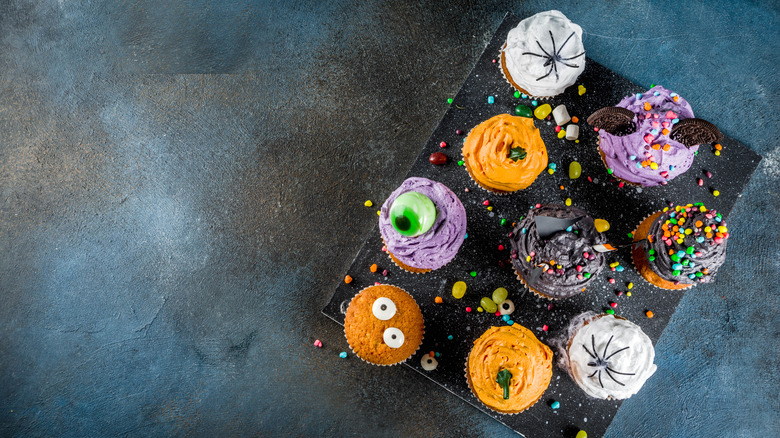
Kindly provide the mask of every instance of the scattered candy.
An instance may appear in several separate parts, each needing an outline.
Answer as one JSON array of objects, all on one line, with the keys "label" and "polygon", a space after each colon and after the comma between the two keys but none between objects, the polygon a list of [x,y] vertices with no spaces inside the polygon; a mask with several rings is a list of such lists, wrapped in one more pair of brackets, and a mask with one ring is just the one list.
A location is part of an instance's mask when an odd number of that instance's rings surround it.
[{"label": "scattered candy", "polygon": [[548,325],[544,324],[546,325],[543,325],[542,330],[546,332],[546,330],[547,332],[549,328]]},{"label": "scattered candy", "polygon": [[453,99],[452,98],[448,98],[447,100],[448,104],[452,104],[453,103]]},{"label": "scattered candy", "polygon": [[340,354],[339,352],[339,357],[343,359],[347,358],[347,352],[341,352]]},{"label": "scattered candy", "polygon": [[580,164],[576,161],[572,161],[569,166],[569,178],[572,179],[576,179],[580,177],[582,173],[582,169]]},{"label": "scattered candy", "polygon": [[446,163],[447,161],[447,157],[448,156],[443,153],[439,152],[435,152],[430,155],[429,159],[430,163],[434,164],[435,165],[442,165]]},{"label": "scattered candy", "polygon": [[611,302],[610,305],[612,308],[616,308],[617,307],[617,303],[615,302]]},{"label": "scattered candy", "polygon": [[351,283],[353,280],[352,276],[346,275],[344,279],[344,282],[347,284]]},{"label": "scattered candy", "polygon": [[608,280],[610,284],[614,284],[615,283],[615,279],[613,278],[609,278]]},{"label": "scattered candy", "polygon": [[421,367],[426,371],[432,371],[436,369],[438,365],[438,361],[430,353],[429,353],[422,356],[421,361]]},{"label": "scattered candy", "polygon": [[551,111],[554,118],[557,126],[562,126],[571,120],[571,118],[565,105],[561,104]]},{"label": "scattered candy", "polygon": [[390,272],[386,269],[382,271],[382,275],[386,277],[389,273]]},{"label": "scattered candy", "polygon": [[443,302],[443,301],[442,297],[438,296],[436,296],[434,300],[435,303],[438,304],[442,304]]},{"label": "scattered candy", "polygon": [[568,197],[565,201],[565,205],[567,206],[571,206],[572,204],[572,200],[569,198]]},{"label": "scattered candy", "polygon": [[452,340],[454,339],[453,335],[448,335],[448,340]]},{"label": "scattered candy", "polygon": [[483,297],[480,301],[481,307],[485,309],[487,312],[492,313],[496,312],[498,309],[498,307],[493,300],[487,297]]},{"label": "scattered candy", "polygon": [[629,282],[627,286],[627,287],[629,290],[633,288],[634,284],[631,282]]},{"label": "scattered candy", "polygon": [[514,93],[514,97],[516,98],[520,98],[520,92],[516,90]]},{"label": "scattered candy", "polygon": [[561,139],[565,138],[566,136],[566,131],[564,130],[560,130],[557,135],[558,138]]},{"label": "scattered candy", "polygon": [[551,407],[552,409],[556,409],[560,408],[560,402],[558,401],[554,401],[553,403],[552,401]]},{"label": "scattered candy", "polygon": [[579,121],[578,117],[574,116],[572,116],[571,119],[572,123],[576,123],[575,124],[579,122]]},{"label": "scattered candy", "polygon": [[697,182],[699,186],[703,186],[703,179],[699,178]]},{"label": "scattered candy", "polygon": [[443,142],[440,142],[440,147],[443,148],[447,147],[447,143],[445,141],[441,141]]},{"label": "scattered candy", "polygon": [[573,140],[577,140],[579,135],[579,126],[574,124],[569,124],[566,128],[566,139],[571,141]]},{"label": "scattered candy", "polygon": [[542,120],[544,119],[551,113],[552,109],[550,105],[548,104],[544,104],[542,105],[537,107],[534,111],[534,116],[538,119]]},{"label": "scattered candy", "polygon": [[495,289],[492,294],[492,300],[495,304],[499,305],[505,301],[507,299],[508,295],[508,290],[502,287],[498,287],[500,288]]},{"label": "scattered candy", "polygon": [[477,276],[477,272],[475,271],[471,271],[469,274],[470,276],[475,277]]},{"label": "scattered candy", "polygon": [[322,348],[323,346],[322,342],[318,339],[316,339],[313,344],[314,346],[318,348]]},{"label": "scattered candy", "polygon": [[586,88],[582,85],[578,85],[578,95],[582,96],[582,95],[586,93]]},{"label": "scattered candy", "polygon": [[712,194],[716,197],[720,195],[720,192],[718,190],[714,190]]},{"label": "scattered candy", "polygon": [[372,207],[373,205],[373,204],[371,200],[367,200],[364,202],[364,206],[368,207]]},{"label": "scattered candy", "polygon": [[462,281],[458,281],[453,285],[452,290],[452,294],[454,298],[459,299],[463,298],[465,294],[467,287],[466,283]]},{"label": "scattered candy", "polygon": [[456,163],[460,166],[463,166],[464,165],[464,161],[462,160],[460,160]]},{"label": "scattered candy", "polygon": [[530,118],[534,116],[534,112],[531,109],[524,105],[519,105],[515,107],[515,115],[517,116]]},{"label": "scattered candy", "polygon": [[647,318],[653,318],[654,314],[652,311],[648,310],[646,313]]},{"label": "scattered candy", "polygon": [[374,273],[377,272],[378,268],[378,265],[376,264],[372,264],[370,267],[370,272]]},{"label": "scattered candy", "polygon": [[586,431],[582,430],[581,430],[576,434],[575,438],[587,438],[587,434]]},{"label": "scattered candy", "polygon": [[472,308],[471,307],[467,307],[465,308],[466,312],[471,312],[472,310]]},{"label": "scattered candy", "polygon": [[595,219],[594,222],[595,227],[598,232],[604,232],[609,230],[610,229],[610,225],[608,221],[601,219]]},{"label": "scattered candy", "polygon": [[607,314],[614,315],[615,313],[616,312],[612,309],[607,309],[606,312]]}]

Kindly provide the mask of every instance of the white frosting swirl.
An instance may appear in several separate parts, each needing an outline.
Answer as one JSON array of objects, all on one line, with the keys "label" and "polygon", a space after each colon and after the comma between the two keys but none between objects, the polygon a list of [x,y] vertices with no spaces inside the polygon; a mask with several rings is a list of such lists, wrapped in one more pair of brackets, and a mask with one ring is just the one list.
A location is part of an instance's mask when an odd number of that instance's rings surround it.
[{"label": "white frosting swirl", "polygon": [[590,396],[602,399],[610,398],[617,399],[625,399],[637,393],[647,379],[655,372],[657,367],[654,363],[654,348],[650,339],[635,323],[609,315],[605,315],[591,320],[577,330],[568,347],[570,372],[576,383]]},{"label": "white frosting swirl", "polygon": [[[513,29],[508,34],[506,45],[504,49],[505,67],[514,82],[533,96],[554,96],[560,94],[569,86],[573,85],[585,68],[585,58],[581,27],[571,21],[560,11],[553,10],[539,13],[523,20]],[[549,61],[551,56],[555,62]]]}]

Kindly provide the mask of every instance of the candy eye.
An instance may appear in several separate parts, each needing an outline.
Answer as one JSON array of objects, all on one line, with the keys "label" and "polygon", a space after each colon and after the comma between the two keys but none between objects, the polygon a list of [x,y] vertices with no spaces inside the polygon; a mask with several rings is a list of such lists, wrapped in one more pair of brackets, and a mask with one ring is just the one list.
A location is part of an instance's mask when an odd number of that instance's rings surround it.
[{"label": "candy eye", "polygon": [[388,320],[394,316],[397,310],[397,309],[393,301],[388,298],[384,297],[380,297],[375,300],[372,307],[372,312],[375,317],[380,320]]},{"label": "candy eye", "polygon": [[499,311],[501,315],[510,315],[514,312],[515,308],[515,307],[512,301],[508,299],[506,299],[497,307],[499,307]]},{"label": "candy eye", "polygon": [[384,331],[383,335],[383,339],[386,345],[392,348],[399,348],[403,345],[404,341],[404,335],[402,331],[394,327],[389,327]]},{"label": "candy eye", "polygon": [[436,369],[438,365],[438,361],[427,353],[421,357],[421,364],[422,368],[426,371],[431,371]]},{"label": "candy eye", "polygon": [[394,228],[401,234],[408,237],[412,237],[420,235],[428,231],[434,223],[436,218],[436,210],[432,201],[426,196],[417,192],[407,192],[397,197],[394,201],[390,209],[389,214],[391,222]]}]

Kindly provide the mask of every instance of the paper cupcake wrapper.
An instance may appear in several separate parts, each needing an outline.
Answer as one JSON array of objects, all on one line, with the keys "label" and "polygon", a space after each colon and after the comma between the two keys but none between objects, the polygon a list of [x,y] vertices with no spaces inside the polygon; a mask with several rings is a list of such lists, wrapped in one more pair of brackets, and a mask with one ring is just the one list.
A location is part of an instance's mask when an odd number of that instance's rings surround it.
[{"label": "paper cupcake wrapper", "polygon": [[[404,270],[411,273],[417,274],[421,274],[433,271],[433,269],[429,269],[417,268],[407,265],[402,262],[388,250],[385,251],[388,255],[390,259],[395,265]],[[387,247],[386,243],[383,238],[383,246]],[[447,265],[445,263],[442,267]]]},{"label": "paper cupcake wrapper", "polygon": [[[635,268],[645,282],[652,286],[667,290],[677,290],[684,291],[693,287],[696,284],[690,284],[680,283],[679,287],[665,287],[652,281],[648,277],[647,271],[653,272],[661,280],[673,284],[673,282],[666,280],[662,278],[652,270],[649,260],[642,254],[640,257],[638,250],[635,250],[632,243],[631,254],[632,262]],[[639,237],[638,230],[644,225],[649,226],[656,218],[660,211],[656,211],[645,217],[636,227],[633,233],[635,242],[645,239],[646,235]]]},{"label": "paper cupcake wrapper", "polygon": [[501,191],[487,187],[478,182],[473,176],[464,156],[463,155],[464,162],[464,166],[466,169],[467,173],[472,181],[478,187],[491,194],[505,196],[515,192]]},{"label": "paper cupcake wrapper", "polygon": [[[581,294],[583,294],[587,291],[581,291],[567,297],[554,297],[546,295],[542,293],[531,287],[519,272],[515,268],[514,272],[517,278],[526,288],[537,296],[548,300],[557,301],[568,299]],[[586,288],[588,286],[583,286]]]},{"label": "paper cupcake wrapper", "polygon": [[[423,344],[425,332],[425,323],[423,319],[423,323],[422,336],[420,342],[416,350],[407,357],[400,361],[389,364],[378,364],[367,360],[362,357],[357,353],[349,342],[349,340],[346,335],[346,323],[344,326],[344,335],[350,349],[353,354],[364,362],[371,365],[378,366],[393,366],[401,364],[413,357],[419,352],[420,348]],[[350,302],[351,307],[352,302],[358,294],[367,289],[376,286],[369,286],[364,288],[357,292]],[[402,290],[410,296],[415,303],[419,308],[419,305],[413,297],[409,292],[402,288],[395,286]]]},{"label": "paper cupcake wrapper", "polygon": [[498,59],[499,68],[505,80],[516,90],[522,93],[528,95],[532,99],[546,101],[550,99],[555,96],[536,96],[530,93],[526,90],[521,87],[512,80],[505,65],[505,57],[504,50],[506,46],[506,42],[502,47],[499,54]]}]

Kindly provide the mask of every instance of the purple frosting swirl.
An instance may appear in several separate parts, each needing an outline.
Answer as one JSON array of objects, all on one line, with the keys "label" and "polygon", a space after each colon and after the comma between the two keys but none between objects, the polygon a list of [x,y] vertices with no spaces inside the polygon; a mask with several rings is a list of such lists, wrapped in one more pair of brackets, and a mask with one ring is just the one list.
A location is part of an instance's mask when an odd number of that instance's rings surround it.
[{"label": "purple frosting swirl", "polygon": [[[596,230],[593,218],[580,208],[561,205],[543,205],[538,208],[530,210],[525,218],[516,225],[510,237],[512,264],[516,272],[536,291],[546,296],[558,299],[570,297],[579,293],[600,273],[606,263],[604,255],[593,250],[592,245],[606,243],[604,235]],[[537,231],[535,220],[536,215],[565,219],[583,218],[571,226],[571,231],[562,230],[553,234],[547,239],[541,239]],[[545,270],[536,281],[531,281],[532,272],[543,264]],[[555,266],[548,265],[551,260],[555,260]]]},{"label": "purple frosting swirl", "polygon": [[[633,133],[623,136],[613,135],[603,130],[599,131],[599,146],[604,155],[604,161],[608,168],[613,170],[615,177],[647,187],[662,185],[688,170],[692,164],[695,153],[698,149],[698,145],[689,148],[669,137],[673,124],[680,120],[694,117],[691,107],[682,97],[660,86],[656,86],[643,94],[624,97],[617,106],[628,109],[636,114],[634,121],[636,129]],[[645,109],[646,102],[651,106],[650,110]],[[654,161],[657,167],[651,165]],[[654,145],[660,147],[655,150]]]},{"label": "purple frosting swirl", "polygon": [[[379,222],[380,231],[389,252],[403,263],[409,266],[422,269],[437,269],[443,266],[453,259],[464,241],[466,232],[466,211],[462,204],[455,194],[443,184],[425,178],[413,177],[404,181],[398,189],[394,190],[381,207]],[[417,192],[429,197],[436,208],[436,219],[431,229],[421,235],[413,237],[404,236],[397,232],[390,222],[389,211],[396,198],[402,194],[411,191]]]}]

